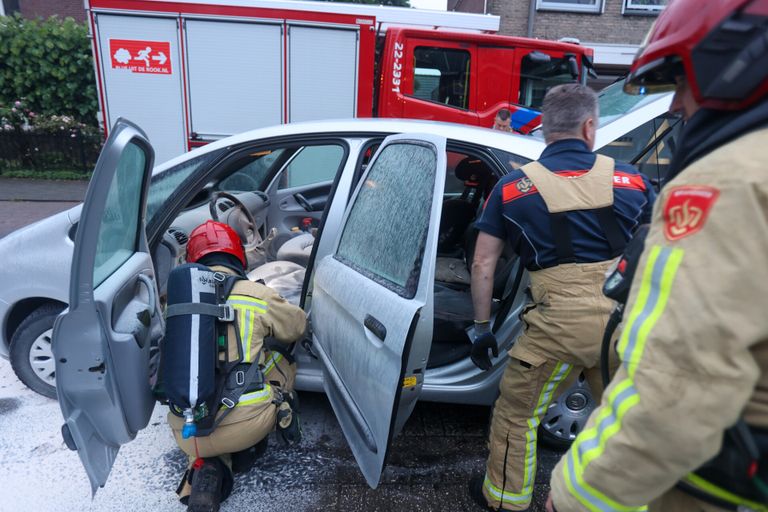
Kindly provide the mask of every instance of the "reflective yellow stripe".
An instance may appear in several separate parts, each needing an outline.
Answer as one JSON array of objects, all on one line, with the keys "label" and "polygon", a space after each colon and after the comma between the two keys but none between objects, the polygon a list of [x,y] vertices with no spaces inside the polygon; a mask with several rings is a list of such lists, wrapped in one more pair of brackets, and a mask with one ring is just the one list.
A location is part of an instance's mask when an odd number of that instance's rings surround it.
[{"label": "reflective yellow stripe", "polygon": [[684,250],[677,248],[663,248],[655,245],[650,252],[648,261],[645,268],[638,298],[633,308],[626,328],[623,332],[618,348],[620,354],[630,376],[633,377],[643,352],[647,338],[663,312],[669,297],[675,275],[682,260]]},{"label": "reflective yellow stripe", "polygon": [[276,366],[283,357],[280,353],[276,352],[272,352],[270,358],[267,360],[266,365],[264,372],[265,375],[269,374]]},{"label": "reflective yellow stripe", "polygon": [[745,499],[713,484],[695,474],[689,474],[684,479],[685,482],[694,487],[699,489],[707,494],[714,496],[731,504],[744,506],[756,512],[768,512],[768,505],[755,502]]},{"label": "reflective yellow stripe", "polygon": [[252,297],[244,295],[230,295],[227,302],[231,304],[243,307],[256,309],[261,313],[265,313],[268,308],[268,304],[266,301]]},{"label": "reflective yellow stripe", "polygon": [[230,295],[228,302],[239,315],[238,321],[240,334],[244,356],[244,362],[251,362],[251,345],[253,334],[255,327],[256,315],[266,313],[268,309],[268,303],[260,299],[243,295]]},{"label": "reflective yellow stripe", "polygon": [[238,402],[237,407],[242,406],[265,402],[271,400],[271,388],[269,385],[265,385],[263,389],[256,391],[242,394]]},{"label": "reflective yellow stripe", "polygon": [[630,379],[625,379],[612,390],[607,399],[607,405],[602,407],[595,418],[594,425],[580,434],[566,456],[566,462],[563,469],[566,484],[572,495],[590,511],[611,511],[630,512],[647,510],[646,506],[636,507],[623,505],[609,498],[604,494],[585,482],[584,477],[584,471],[587,465],[602,454],[608,440],[620,430],[623,416],[638,403],[640,398]]},{"label": "reflective yellow stripe", "polygon": [[563,468],[565,480],[570,493],[590,511],[621,512],[631,512],[647,510],[646,506],[634,507],[618,503],[587,483],[584,474],[589,463],[601,456],[605,450],[608,440],[620,431],[623,417],[641,400],[632,380],[643,354],[647,338],[664,311],[670,294],[675,276],[684,255],[683,249],[655,246],[650,249],[637,298],[617,348],[629,375],[612,389],[604,405],[592,415],[595,419],[592,427],[580,433],[567,455]]},{"label": "reflective yellow stripe", "polygon": [[514,504],[527,503],[532,499],[533,481],[536,469],[536,448],[538,427],[542,417],[548,408],[559,384],[565,380],[572,369],[572,365],[559,361],[555,368],[541,390],[533,416],[527,420],[528,428],[526,435],[526,449],[524,459],[524,469],[523,484],[520,494],[500,489],[493,484],[487,474],[484,480],[484,485],[488,493],[501,502]]}]

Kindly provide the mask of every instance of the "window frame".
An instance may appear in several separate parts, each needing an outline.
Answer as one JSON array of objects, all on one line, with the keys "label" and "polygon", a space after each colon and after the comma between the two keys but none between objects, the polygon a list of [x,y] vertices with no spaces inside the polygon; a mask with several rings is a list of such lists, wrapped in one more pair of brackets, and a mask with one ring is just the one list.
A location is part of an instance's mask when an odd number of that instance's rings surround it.
[{"label": "window frame", "polygon": [[[93,268],[93,272],[91,277],[94,290],[104,283],[141,249],[141,241],[145,226],[146,204],[148,189],[145,182],[149,177],[146,167],[151,166],[153,159],[152,151],[148,149],[142,140],[134,137],[129,140],[121,150],[109,187],[105,196],[104,209],[101,216],[96,233],[96,247]],[[135,184],[138,192],[138,200],[129,205],[131,209],[130,215],[122,220],[133,224],[127,225],[123,223],[122,227],[126,228],[122,238],[127,242],[129,236],[133,237],[129,247],[110,247],[108,257],[99,263],[99,255],[106,252],[104,248],[105,242],[109,239],[106,235],[110,227],[120,224],[109,220],[107,213],[111,203],[121,207],[124,201],[132,199],[132,194],[120,196],[127,193],[122,185],[120,175],[121,171],[125,179],[140,178]],[[130,147],[135,147],[141,159],[140,166],[143,173],[139,174],[129,166],[121,167],[122,158],[129,154],[125,151]],[[112,196],[113,186],[116,196]],[[124,252],[128,252],[127,256],[123,257]]]},{"label": "window frame", "polygon": [[669,4],[659,5],[632,5],[634,0],[622,0],[622,15],[656,16]]},{"label": "window frame", "polygon": [[[424,249],[431,226],[432,216],[428,215],[428,222],[419,244],[419,252],[421,259],[414,262],[413,267],[409,270],[409,274],[405,284],[401,285],[361,265],[340,253],[341,244],[344,240],[344,235],[348,228],[352,212],[360,197],[360,188],[365,178],[369,176],[370,172],[367,168],[356,187],[352,202],[348,205],[349,211],[339,232],[338,240],[334,249],[332,257],[349,268],[398,295],[408,300],[413,299],[416,295],[423,265]],[[391,141],[383,149],[399,145],[420,146],[428,149],[434,153],[435,148],[431,144],[418,140],[407,139]],[[437,179],[437,174],[433,175],[431,199],[427,210],[430,211],[435,200],[434,186]],[[375,165],[381,154],[377,154],[368,166]],[[435,158],[439,163],[439,155],[435,154]],[[438,167],[436,173],[442,172]]]},{"label": "window frame", "polygon": [[573,4],[555,0],[536,0],[536,10],[541,11],[574,12],[581,13],[603,14],[604,10],[604,0],[593,0],[594,5]]}]

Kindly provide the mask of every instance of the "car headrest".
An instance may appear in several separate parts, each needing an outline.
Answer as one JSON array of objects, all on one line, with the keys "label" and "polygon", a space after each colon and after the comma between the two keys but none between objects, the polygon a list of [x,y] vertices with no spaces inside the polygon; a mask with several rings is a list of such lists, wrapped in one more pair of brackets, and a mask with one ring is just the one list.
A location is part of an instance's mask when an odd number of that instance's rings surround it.
[{"label": "car headrest", "polygon": [[487,165],[480,159],[472,157],[467,157],[460,161],[455,168],[455,176],[459,179],[465,182],[472,182],[476,186],[481,183],[485,182],[491,173]]}]

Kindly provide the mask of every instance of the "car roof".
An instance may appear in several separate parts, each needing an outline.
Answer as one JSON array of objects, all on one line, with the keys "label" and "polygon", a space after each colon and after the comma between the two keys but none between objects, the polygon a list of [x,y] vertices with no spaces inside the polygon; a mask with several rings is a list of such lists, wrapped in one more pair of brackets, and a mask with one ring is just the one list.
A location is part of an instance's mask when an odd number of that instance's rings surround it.
[{"label": "car roof", "polygon": [[459,124],[433,121],[367,118],[328,120],[292,123],[256,129],[221,139],[157,165],[153,173],[161,172],[168,168],[200,155],[226,147],[259,140],[288,136],[313,135],[366,136],[405,133],[424,133],[502,150],[533,160],[539,157],[545,146],[542,140],[536,138],[483,128]]}]

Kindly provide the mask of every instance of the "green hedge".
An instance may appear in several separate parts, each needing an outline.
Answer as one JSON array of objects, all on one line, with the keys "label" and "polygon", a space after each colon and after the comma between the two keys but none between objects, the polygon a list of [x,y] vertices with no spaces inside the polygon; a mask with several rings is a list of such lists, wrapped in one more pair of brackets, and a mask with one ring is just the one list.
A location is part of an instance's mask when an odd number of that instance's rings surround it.
[{"label": "green hedge", "polygon": [[72,18],[60,19],[55,16],[43,21],[25,19],[17,15],[0,18],[0,107],[9,107],[21,99],[30,111],[42,116],[61,115],[72,116],[77,121],[93,126],[97,125],[97,97],[90,44],[86,25],[75,22]]}]

